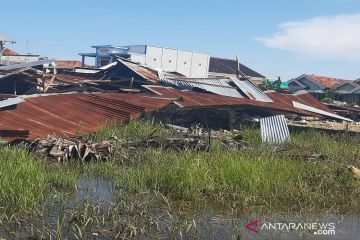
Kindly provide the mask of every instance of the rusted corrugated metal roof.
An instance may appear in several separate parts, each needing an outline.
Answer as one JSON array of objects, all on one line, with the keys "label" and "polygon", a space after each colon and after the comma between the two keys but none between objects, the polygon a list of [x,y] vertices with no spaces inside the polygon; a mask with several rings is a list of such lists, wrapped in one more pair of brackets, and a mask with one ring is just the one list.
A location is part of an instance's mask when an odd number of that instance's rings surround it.
[{"label": "rusted corrugated metal roof", "polygon": [[201,93],[185,90],[180,90],[170,87],[146,85],[146,88],[163,97],[172,98],[179,98],[175,103],[180,106],[186,108],[220,106],[233,106],[254,107],[267,109],[301,114],[306,115],[314,116],[315,114],[296,108],[292,105],[292,101],[297,101],[311,106],[315,106],[318,108],[332,113],[332,111],[316,99],[310,94],[302,94],[297,96],[284,94],[273,91],[264,93],[269,96],[274,102],[262,102],[245,98],[235,98],[206,93]]},{"label": "rusted corrugated metal roof", "polygon": [[12,109],[0,111],[0,137],[4,140],[11,140],[17,138],[23,138],[34,139],[45,136],[49,134],[55,134],[59,136],[67,135],[72,136],[76,134],[83,134],[95,131],[101,128],[105,123],[112,124],[120,123],[128,119],[136,118],[147,111],[152,111],[165,106],[171,102],[170,100],[148,98],[144,101],[141,96],[128,96],[131,94],[113,93],[103,93],[91,94],[78,93],[74,94],[67,94],[40,96],[26,98],[24,102],[18,104]]},{"label": "rusted corrugated metal roof", "polygon": [[157,71],[154,70],[129,61],[123,60],[125,59],[118,58],[117,61],[123,66],[124,66],[130,70],[136,75],[144,79],[145,80],[155,83],[159,83],[160,81]]}]

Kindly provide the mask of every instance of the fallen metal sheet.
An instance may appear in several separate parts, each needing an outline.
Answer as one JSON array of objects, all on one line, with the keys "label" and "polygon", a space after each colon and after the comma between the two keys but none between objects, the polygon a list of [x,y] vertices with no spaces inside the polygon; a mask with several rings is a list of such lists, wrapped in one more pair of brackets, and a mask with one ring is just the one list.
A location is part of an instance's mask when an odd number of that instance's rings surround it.
[{"label": "fallen metal sheet", "polygon": [[271,143],[283,143],[289,140],[290,140],[290,136],[288,127],[286,121],[285,116],[283,115],[276,115],[278,116],[273,116],[260,119],[260,124],[262,141],[264,142]]},{"label": "fallen metal sheet", "polygon": [[24,99],[20,97],[15,97],[17,98],[11,98],[1,101],[0,102],[0,108],[2,108],[10,106],[20,104],[18,103],[24,102]]},{"label": "fallen metal sheet", "polygon": [[53,59],[45,59],[47,60],[42,60],[38,61],[23,63],[15,64],[3,66],[0,66],[0,70],[10,70],[22,68],[26,68],[36,66],[47,64],[54,62],[56,61]]},{"label": "fallen metal sheet", "polygon": [[343,117],[336,114],[325,111],[320,109],[303,104],[295,101],[292,101],[294,107],[297,108],[307,111],[315,113],[326,116],[333,118],[342,120],[352,122],[354,121],[348,118]]},{"label": "fallen metal sheet", "polygon": [[225,80],[221,79],[188,79],[184,80],[172,79],[168,79],[164,78],[160,80],[160,81],[166,84],[168,84],[176,86],[182,89],[188,89],[190,90],[194,88],[199,88],[209,92],[224,96],[239,98],[243,98],[243,97],[239,91],[235,88],[229,85]]},{"label": "fallen metal sheet", "polygon": [[245,95],[251,99],[264,102],[273,102],[270,97],[263,93],[261,89],[254,84],[248,80],[239,80],[239,79],[235,77],[231,77],[230,79],[234,82],[236,86],[240,88],[240,89]]}]

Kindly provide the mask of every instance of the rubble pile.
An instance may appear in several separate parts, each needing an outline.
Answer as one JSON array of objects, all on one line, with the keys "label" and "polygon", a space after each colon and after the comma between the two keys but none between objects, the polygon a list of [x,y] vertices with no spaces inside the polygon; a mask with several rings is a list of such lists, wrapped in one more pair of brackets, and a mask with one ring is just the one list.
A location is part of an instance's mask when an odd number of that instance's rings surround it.
[{"label": "rubble pile", "polygon": [[300,120],[291,120],[287,123],[290,125],[297,126],[305,126],[320,129],[327,129],[338,130],[349,131],[360,132],[360,122],[338,122],[334,121],[316,120],[311,120],[304,119]]},{"label": "rubble pile", "polygon": [[92,159],[101,160],[108,160],[109,157],[113,150],[114,141],[91,142],[90,140],[86,141],[82,141],[77,139],[65,138],[61,138],[51,135],[50,135],[45,138],[36,140],[28,145],[28,148],[37,156],[44,157],[61,162],[67,161],[71,159],[75,159],[83,161],[88,161]]},{"label": "rubble pile", "polygon": [[195,131],[193,128],[184,131],[187,128],[177,127],[178,129],[182,128],[183,131],[174,131],[173,137],[160,137],[151,135],[141,139],[136,140],[118,139],[115,135],[108,140],[98,142],[93,139],[71,138],[63,138],[53,135],[49,135],[45,138],[37,139],[32,142],[27,142],[21,141],[12,143],[12,145],[16,145],[20,144],[24,145],[39,158],[52,160],[59,162],[64,162],[72,160],[78,160],[85,162],[92,160],[103,161],[109,160],[111,156],[121,156],[127,158],[132,154],[140,150],[144,150],[148,148],[158,148],[170,150],[181,151],[191,150],[194,151],[209,151],[213,141],[217,141],[225,148],[231,150],[247,147],[247,142],[243,140],[240,135],[233,137],[223,133],[216,132],[212,134],[197,127]]}]

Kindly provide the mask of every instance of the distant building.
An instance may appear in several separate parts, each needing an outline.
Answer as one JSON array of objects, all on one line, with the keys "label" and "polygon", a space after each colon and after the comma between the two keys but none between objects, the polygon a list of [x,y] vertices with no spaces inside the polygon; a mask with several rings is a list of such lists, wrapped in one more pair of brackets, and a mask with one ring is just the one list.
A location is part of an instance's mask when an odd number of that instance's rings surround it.
[{"label": "distant building", "polygon": [[8,37],[4,34],[0,32],[0,54],[4,49],[5,47],[3,46],[7,43],[12,43],[12,44],[16,43],[16,41]]},{"label": "distant building", "polygon": [[353,81],[347,81],[337,85],[333,88],[336,92],[338,96],[337,95],[338,100],[340,100],[351,104],[355,104],[359,105],[360,103],[360,79]]},{"label": "distant building", "polygon": [[[210,57],[209,71],[208,76],[211,77],[233,77],[237,75],[238,67],[238,63],[236,60],[221,58],[214,57]],[[257,72],[240,63],[239,64],[239,69],[245,76],[250,78],[250,80],[258,84],[260,84],[265,80],[265,76],[264,76]]]},{"label": "distant building", "polygon": [[305,74],[304,74],[296,78],[288,81],[288,86],[290,91],[305,90],[311,93],[316,97],[320,99],[324,97],[325,90],[335,90],[335,100],[346,102],[350,104],[360,104],[360,79],[354,80],[356,81],[336,78]]},{"label": "distant building", "polygon": [[189,51],[145,45],[119,46],[103,45],[105,46],[92,46],[96,49],[96,53],[79,53],[82,57],[82,63],[85,63],[85,57],[95,57],[95,67],[98,68],[113,62],[116,60],[116,56],[126,58],[132,61],[146,65],[153,68],[160,68],[165,71],[181,73],[187,77],[198,78],[202,78],[207,77],[210,56],[206,53],[204,53]]},{"label": "distant building", "polygon": [[305,90],[309,92],[320,92],[324,90],[333,88],[335,85],[348,81],[343,79],[327,77],[314,75],[315,74],[304,74],[294,79],[292,79],[288,81],[288,86],[290,91]]},{"label": "distant building", "polygon": [[27,54],[26,55],[20,54],[8,48],[5,48],[5,44],[8,43],[16,43],[16,41],[9,38],[4,35],[5,34],[0,33],[0,65],[9,65],[13,64],[31,62],[38,61],[41,59],[39,55],[35,55]]},{"label": "distant building", "polygon": [[[189,78],[225,77],[229,77],[236,76],[237,64],[235,60],[226,59],[211,57],[208,53],[204,53],[192,51],[188,51],[170,48],[166,48],[147,45],[114,46],[111,45],[104,45],[100,46],[91,46],[96,49],[96,53],[79,53],[82,57],[82,62],[84,65],[86,57],[90,57],[95,58],[95,67],[99,68],[115,61],[117,56],[129,59],[130,60],[154,68],[158,68],[168,72],[177,72]],[[241,64],[240,69],[245,75],[250,77],[254,80],[259,79],[263,80],[266,77]]]}]

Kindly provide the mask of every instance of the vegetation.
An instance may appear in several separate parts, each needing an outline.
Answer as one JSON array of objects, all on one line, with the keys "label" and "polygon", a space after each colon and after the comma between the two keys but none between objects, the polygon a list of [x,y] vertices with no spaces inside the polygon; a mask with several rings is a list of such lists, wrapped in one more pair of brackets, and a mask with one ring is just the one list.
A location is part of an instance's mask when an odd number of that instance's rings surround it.
[{"label": "vegetation", "polygon": [[336,91],[332,89],[327,89],[329,90],[325,90],[324,93],[322,100],[323,102],[327,103],[331,103],[335,100],[337,95]]},{"label": "vegetation", "polygon": [[271,81],[267,79],[264,80],[263,85],[266,89],[271,90],[279,90],[283,89],[281,87],[281,82],[282,84],[280,77],[276,80],[275,81]]},{"label": "vegetation", "polygon": [[[21,232],[30,235],[60,237],[70,233],[78,238],[90,238],[95,230],[102,231],[109,230],[105,235],[115,237],[128,237],[146,233],[155,236],[164,231],[174,237],[184,234],[200,234],[196,230],[204,219],[199,216],[204,210],[216,215],[221,213],[228,217],[239,218],[241,214],[264,214],[282,212],[303,212],[360,213],[359,200],[360,184],[347,170],[347,165],[360,166],[360,138],[344,135],[330,136],[314,131],[292,134],[292,142],[277,147],[261,144],[259,131],[255,129],[246,129],[239,132],[231,132],[230,135],[241,134],[247,145],[239,150],[230,151],[214,140],[209,152],[179,151],[160,149],[150,149],[135,151],[124,158],[123,153],[115,153],[109,162],[91,162],[87,164],[74,163],[58,164],[36,159],[22,147],[12,148],[1,146],[0,159],[0,212],[3,217],[0,222],[1,229],[9,229],[10,216],[22,217],[24,222],[33,219],[26,229],[22,229],[17,237],[22,237]],[[167,136],[175,134],[160,124],[153,124],[149,122],[138,121],[113,127],[105,126],[101,131],[84,137],[104,140],[113,137],[120,139],[137,139],[149,136]],[[81,188],[75,187],[78,178],[93,179],[101,178],[113,185],[111,204],[106,203],[107,199],[96,201],[90,197],[83,201],[71,200]],[[47,222],[56,222],[56,228],[43,220],[48,212],[52,219]],[[308,160],[313,155],[323,157]],[[54,209],[58,209],[56,214],[50,212]]]}]

